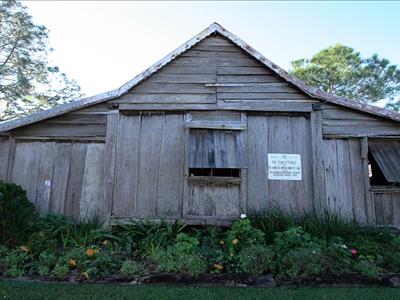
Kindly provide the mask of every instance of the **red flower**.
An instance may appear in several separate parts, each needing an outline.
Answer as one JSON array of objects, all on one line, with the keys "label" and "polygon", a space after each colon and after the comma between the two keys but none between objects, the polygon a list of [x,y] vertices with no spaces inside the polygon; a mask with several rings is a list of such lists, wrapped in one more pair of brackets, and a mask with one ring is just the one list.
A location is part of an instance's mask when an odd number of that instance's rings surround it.
[{"label": "red flower", "polygon": [[353,248],[354,249],[350,249],[352,250],[350,251],[352,255],[352,256],[356,256],[358,254],[358,250]]}]

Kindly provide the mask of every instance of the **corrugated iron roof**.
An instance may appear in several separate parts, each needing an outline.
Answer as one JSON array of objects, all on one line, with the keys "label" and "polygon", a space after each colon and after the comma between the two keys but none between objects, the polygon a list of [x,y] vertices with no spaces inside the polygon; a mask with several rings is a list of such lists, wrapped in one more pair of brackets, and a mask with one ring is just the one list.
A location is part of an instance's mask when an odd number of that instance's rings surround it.
[{"label": "corrugated iron roof", "polygon": [[400,121],[400,114],[395,112],[374,106],[365,104],[329,94],[309,85],[302,81],[290,75],[284,70],[269,60],[260,53],[238,37],[221,26],[217,23],[213,23],[207,28],[156,63],[119,88],[111,91],[65,104],[10,121],[0,123],[0,133],[50,118],[112,99],[116,98],[126,93],[132,88],[170,62],[182,53],[189,49],[213,33],[217,33],[228,39],[259,61],[272,70],[278,75],[298,88],[313,98],[333,103],[396,121]]},{"label": "corrugated iron roof", "polygon": [[370,140],[368,143],[369,149],[372,155],[382,172],[388,182],[393,183],[400,183],[400,142],[396,141]]}]

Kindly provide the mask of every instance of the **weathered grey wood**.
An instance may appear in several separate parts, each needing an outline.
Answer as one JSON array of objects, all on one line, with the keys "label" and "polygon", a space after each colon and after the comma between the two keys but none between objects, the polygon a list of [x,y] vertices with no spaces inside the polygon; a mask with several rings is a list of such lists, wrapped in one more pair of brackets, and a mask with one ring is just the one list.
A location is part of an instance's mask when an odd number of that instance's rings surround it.
[{"label": "weathered grey wood", "polygon": [[217,70],[217,74],[220,75],[262,75],[273,74],[273,72],[262,66],[258,66],[256,67],[218,67]]},{"label": "weathered grey wood", "polygon": [[232,109],[239,110],[259,111],[280,112],[312,112],[312,105],[309,103],[294,102],[288,103],[287,100],[278,101],[270,100],[266,101],[254,100],[247,100],[243,101],[236,101],[238,102],[230,101],[232,102],[226,101],[218,101],[218,108],[225,109],[234,110]]},{"label": "weathered grey wood", "polygon": [[352,202],[354,215],[357,220],[362,223],[366,225],[368,219],[367,216],[367,211],[365,199],[365,194],[370,192],[365,189],[364,183],[363,164],[361,153],[361,145],[359,139],[348,139],[349,149],[349,157],[351,173],[352,189]]},{"label": "weathered grey wood", "polygon": [[48,213],[50,209],[50,201],[53,179],[53,172],[56,153],[56,146],[55,142],[46,142],[42,144],[40,156],[40,165],[38,178],[37,185],[37,197],[36,204],[38,211],[42,214]]},{"label": "weathered grey wood", "polygon": [[0,137],[0,180],[1,180],[5,181],[7,176],[8,162],[9,155],[10,149],[10,139],[8,138],[4,138]]},{"label": "weathered grey wood", "polygon": [[81,202],[82,189],[86,187],[87,182],[83,181],[86,165],[87,149],[90,144],[82,143],[74,143],[71,147],[71,151],[70,170],[68,176],[68,181],[66,194],[65,207],[65,215],[72,218],[77,219],[79,218],[81,210],[80,206]]},{"label": "weathered grey wood", "polygon": [[[28,179],[26,175],[28,171],[27,169],[28,167],[30,153],[31,147],[30,143],[16,143],[15,147],[14,162],[12,166],[12,172],[10,177],[10,181],[15,183],[25,188]],[[34,203],[34,200],[28,199]]]},{"label": "weathered grey wood", "polygon": [[139,153],[139,140],[141,124],[141,115],[131,116],[120,115],[117,140],[116,153],[116,175],[113,200],[113,215],[123,215],[128,216],[134,213],[136,208],[137,192],[138,171]]},{"label": "weathered grey wood", "polygon": [[374,136],[395,135],[400,136],[400,128],[397,126],[389,126],[385,125],[379,126],[370,125],[350,126],[331,126],[323,125],[323,135],[339,135],[351,137],[357,137],[366,136],[370,137]]},{"label": "weathered grey wood", "polygon": [[247,58],[246,56],[241,57],[243,58],[231,57],[181,57],[174,60],[169,64],[170,67],[175,66],[222,66],[241,67],[239,66],[248,67],[253,67],[260,66],[260,63],[255,60],[251,58]]},{"label": "weathered grey wood", "polygon": [[192,47],[192,50],[197,51],[204,51],[227,52],[233,52],[237,53],[242,52],[237,47],[233,45],[228,46],[216,45],[207,45],[200,43]]},{"label": "weathered grey wood", "polygon": [[215,83],[216,81],[216,74],[167,74],[157,73],[153,75],[152,76],[152,77],[148,79],[148,82],[157,83]]},{"label": "weathered grey wood", "polygon": [[242,124],[237,122],[205,122],[193,121],[195,122],[186,123],[184,126],[188,128],[212,129],[231,130],[245,130],[246,128],[246,124]]},{"label": "weathered grey wood", "polygon": [[266,208],[269,203],[269,193],[268,188],[267,167],[268,139],[268,118],[264,116],[248,116],[247,119],[248,128],[247,132],[248,138],[247,136],[248,145],[247,143],[248,159],[247,186],[247,208],[250,210],[257,210]]},{"label": "weathered grey wood", "polygon": [[42,122],[34,124],[14,130],[13,133],[14,136],[33,136],[56,137],[79,137],[86,136],[84,137],[95,136],[105,136],[105,132],[106,128],[105,124],[72,124],[52,124],[47,121]]},{"label": "weathered grey wood", "polygon": [[69,113],[64,115],[57,117],[49,119],[46,123],[51,124],[93,124],[91,125],[98,124],[106,124],[106,115],[100,114],[96,114],[82,113],[78,114]]},{"label": "weathered grey wood", "polygon": [[324,175],[325,181],[325,187],[326,199],[328,208],[333,211],[337,210],[338,205],[337,204],[339,200],[338,197],[338,189],[339,191],[337,168],[337,153],[336,140],[324,140],[323,144],[324,146],[324,151],[325,177]]},{"label": "weathered grey wood", "polygon": [[102,198],[103,202],[99,209],[99,213],[102,219],[106,219],[112,214],[113,196],[116,176],[115,175],[117,171],[116,168],[116,161],[117,159],[116,154],[118,129],[119,119],[120,118],[118,114],[112,114],[107,116],[107,130],[105,146],[104,153],[104,179],[103,194]]},{"label": "weathered grey wood", "polygon": [[313,189],[314,209],[324,209],[328,208],[328,205],[325,192],[325,179],[324,154],[323,142],[322,127],[322,120],[321,111],[315,111],[311,113],[310,121],[311,131],[311,151],[312,155],[311,159],[312,165]]},{"label": "weathered grey wood", "polygon": [[230,41],[226,39],[219,35],[215,35],[217,36],[210,36],[205,39],[201,42],[202,45],[221,46],[233,46],[234,44]]},{"label": "weathered grey wood", "polygon": [[223,83],[279,83],[283,80],[275,75],[218,75],[218,82]]},{"label": "weathered grey wood", "polygon": [[362,161],[362,172],[364,192],[365,201],[366,215],[367,221],[370,225],[375,223],[375,218],[374,205],[371,193],[370,192],[370,185],[368,165],[369,164],[368,159],[368,139],[365,137],[360,139],[360,154]]},{"label": "weathered grey wood", "polygon": [[288,92],[282,93],[272,93],[274,92],[268,93],[255,93],[247,92],[245,93],[217,93],[217,98],[220,99],[224,99],[228,100],[232,99],[247,100],[264,100],[264,101],[280,99],[307,99],[309,98],[299,93],[286,93]]},{"label": "weathered grey wood", "polygon": [[23,175],[26,177],[24,187],[27,192],[28,198],[32,203],[37,204],[37,188],[40,163],[41,153],[42,148],[41,147],[41,143],[37,142],[29,143],[28,150],[25,154],[27,160],[26,173]]},{"label": "weathered grey wood", "polygon": [[145,103],[163,104],[170,103],[172,104],[177,103],[189,103],[187,104],[194,103],[216,103],[216,94],[154,94],[148,93],[150,94],[128,94],[120,98],[119,103],[136,103],[140,104]]},{"label": "weathered grey wood", "polygon": [[[215,75],[216,73],[216,67],[214,66],[198,66],[194,67],[190,66],[174,66],[173,68],[169,68],[167,67],[160,70],[159,73],[166,74],[211,74]],[[137,87],[141,85],[146,82],[146,81],[137,86]]]},{"label": "weathered grey wood", "polygon": [[[214,94],[216,89],[212,87],[208,87],[201,83],[179,83],[175,84],[171,83],[163,83],[163,84],[151,82],[144,82],[133,89],[128,93],[133,94],[131,93],[137,94],[142,93],[159,94],[157,93],[164,94]],[[194,74],[196,70],[193,70]]]},{"label": "weathered grey wood", "polygon": [[66,194],[68,181],[68,177],[70,169],[71,149],[71,143],[56,143],[56,152],[54,164],[53,178],[51,194],[50,205],[50,212],[58,214],[64,214]]},{"label": "weathered grey wood", "polygon": [[85,166],[83,180],[81,196],[80,207],[80,219],[90,218],[98,214],[99,209],[99,205],[103,202],[101,198],[102,196],[103,174],[103,164],[102,164],[104,157],[104,144],[88,144],[87,148]]},{"label": "weathered grey wood", "polygon": [[353,212],[352,189],[353,183],[350,166],[349,146],[347,140],[336,139],[337,151],[337,164],[338,184],[339,188],[338,192],[339,198],[338,196],[339,202],[338,200],[337,206],[341,214],[346,217],[350,218],[354,216]]},{"label": "weathered grey wood", "polygon": [[241,115],[239,112],[225,111],[197,111],[191,113],[191,122],[200,121],[222,122],[228,121],[235,122],[241,122]]},{"label": "weathered grey wood", "polygon": [[159,178],[163,174],[159,174],[160,155],[161,145],[161,140],[159,135],[162,131],[163,119],[163,115],[146,116],[142,115],[139,143],[139,160],[137,192],[136,213],[140,216],[155,216],[157,213],[157,189]]},{"label": "weathered grey wood", "polygon": [[160,153],[157,198],[157,216],[162,217],[175,216],[181,216],[182,214],[183,191],[184,175],[184,147],[185,143],[183,126],[184,120],[184,114],[166,114],[163,119],[161,148]]},{"label": "weathered grey wood", "polygon": [[241,83],[236,85],[227,83],[227,86],[217,86],[217,93],[274,93],[278,92],[291,93],[299,93],[298,91],[292,88],[286,83]]},{"label": "weathered grey wood", "polygon": [[399,225],[400,207],[399,208],[400,196],[400,192],[393,192],[379,193],[381,192],[375,193],[374,191],[373,195],[374,205],[376,224],[381,225]]}]

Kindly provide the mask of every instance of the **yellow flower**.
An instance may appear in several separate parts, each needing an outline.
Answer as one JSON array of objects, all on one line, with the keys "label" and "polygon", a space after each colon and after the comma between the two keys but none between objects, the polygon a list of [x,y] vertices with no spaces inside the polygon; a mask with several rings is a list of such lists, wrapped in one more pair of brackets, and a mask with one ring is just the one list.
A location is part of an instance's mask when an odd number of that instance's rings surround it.
[{"label": "yellow flower", "polygon": [[215,264],[213,265],[215,269],[218,269],[216,270],[221,271],[223,269],[223,265],[218,263],[219,264]]},{"label": "yellow flower", "polygon": [[86,272],[82,272],[81,275],[82,275],[88,279],[89,279],[89,274]]},{"label": "yellow flower", "polygon": [[29,252],[29,248],[26,246],[20,246],[20,250],[24,252]]},{"label": "yellow flower", "polygon": [[72,267],[76,267],[76,260],[72,259],[69,259],[68,264],[68,266],[72,268]]},{"label": "yellow flower", "polygon": [[102,243],[102,245],[106,245],[110,242],[108,240],[104,240]]},{"label": "yellow flower", "polygon": [[87,256],[91,257],[92,256],[95,254],[96,254],[100,251],[96,249],[92,249],[88,248],[86,252]]},{"label": "yellow flower", "polygon": [[221,239],[219,243],[222,245],[224,245],[224,241],[222,240]]},{"label": "yellow flower", "polygon": [[238,244],[239,240],[238,239],[234,239],[233,241],[232,239],[232,244],[234,245]]}]

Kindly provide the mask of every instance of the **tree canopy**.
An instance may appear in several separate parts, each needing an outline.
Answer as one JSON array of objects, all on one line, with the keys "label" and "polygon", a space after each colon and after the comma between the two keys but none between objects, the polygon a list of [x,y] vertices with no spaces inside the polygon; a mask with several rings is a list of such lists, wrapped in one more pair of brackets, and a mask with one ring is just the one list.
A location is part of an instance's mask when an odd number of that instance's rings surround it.
[{"label": "tree canopy", "polygon": [[70,79],[55,66],[51,66],[49,62],[48,56],[51,51],[48,42],[48,30],[43,26],[34,24],[31,17],[24,6],[17,0],[0,1],[0,121],[47,108],[76,99],[82,96],[80,89],[76,81]]},{"label": "tree canopy", "polygon": [[388,59],[380,58],[375,54],[370,57],[366,58],[361,57],[360,53],[356,51],[352,48],[341,44],[336,44],[320,51],[310,59],[299,59],[291,62],[292,67],[291,74],[311,85],[338,96],[343,96],[360,102],[369,103],[373,103],[385,99],[387,100],[387,108],[398,110],[400,106],[400,71],[396,65],[391,65]]}]

